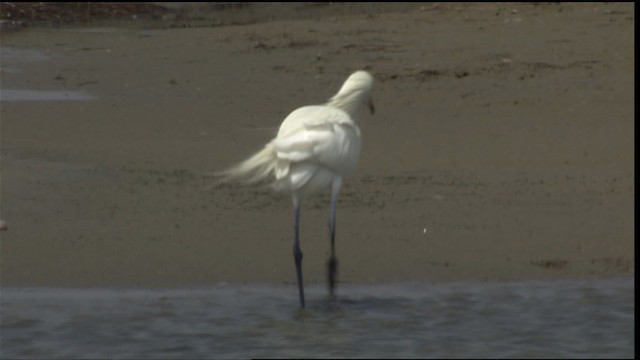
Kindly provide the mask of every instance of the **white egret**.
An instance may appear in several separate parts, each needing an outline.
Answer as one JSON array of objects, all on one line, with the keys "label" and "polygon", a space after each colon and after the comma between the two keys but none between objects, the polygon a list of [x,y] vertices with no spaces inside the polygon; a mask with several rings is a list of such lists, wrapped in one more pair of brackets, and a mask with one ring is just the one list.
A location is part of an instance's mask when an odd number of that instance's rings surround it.
[{"label": "white egret", "polygon": [[360,130],[356,121],[357,112],[363,105],[367,105],[373,114],[374,108],[370,93],[373,85],[373,78],[367,71],[359,70],[350,75],[338,92],[324,105],[304,106],[293,111],[284,119],[275,138],[265,145],[263,149],[246,160],[227,170],[218,173],[226,180],[239,179],[254,183],[274,175],[273,188],[291,194],[294,208],[294,242],[293,249],[301,307],[305,307],[303,280],[301,267],[303,254],[300,248],[299,237],[300,202],[305,195],[330,187],[332,192],[329,223],[331,246],[331,254],[328,263],[328,278],[330,294],[334,296],[337,268],[337,259],[335,253],[335,233],[337,197],[343,183],[343,178],[355,169],[360,155],[361,141]]}]

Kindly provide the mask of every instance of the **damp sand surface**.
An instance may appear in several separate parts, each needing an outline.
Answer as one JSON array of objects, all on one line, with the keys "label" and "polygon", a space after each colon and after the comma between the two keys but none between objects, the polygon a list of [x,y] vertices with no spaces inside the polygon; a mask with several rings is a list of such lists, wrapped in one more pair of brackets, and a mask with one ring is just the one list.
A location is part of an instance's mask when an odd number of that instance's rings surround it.
[{"label": "damp sand surface", "polygon": [[[295,280],[291,250],[293,229],[290,199],[261,186],[217,185],[208,174],[248,157],[272,137],[283,118],[296,107],[324,102],[354,69],[369,69],[377,79],[373,95],[377,113],[362,117],[363,153],[357,172],[347,179],[338,204],[337,237],[340,285],[419,281],[458,281],[576,279],[634,275],[634,83],[634,5],[614,4],[417,4],[396,9],[330,6],[305,7],[304,18],[270,18],[265,6],[233,8],[234,16],[250,14],[258,20],[225,26],[165,27],[103,25],[99,26],[34,27],[2,31],[0,112],[1,132],[1,217],[7,230],[1,232],[0,277],[3,287],[170,287],[252,283],[292,284]],[[328,193],[303,201],[301,235],[307,284],[324,284],[329,245],[327,229]]]}]

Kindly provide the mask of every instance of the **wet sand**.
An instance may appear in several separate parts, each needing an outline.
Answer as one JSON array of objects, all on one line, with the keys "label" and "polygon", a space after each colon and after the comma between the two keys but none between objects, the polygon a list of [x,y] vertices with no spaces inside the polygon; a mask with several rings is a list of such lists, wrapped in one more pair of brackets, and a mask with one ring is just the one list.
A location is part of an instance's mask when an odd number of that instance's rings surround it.
[{"label": "wet sand", "polygon": [[[295,282],[292,253],[292,211],[289,199],[260,186],[217,185],[206,173],[224,168],[255,152],[272,137],[282,119],[298,106],[325,102],[354,69],[368,68],[377,79],[373,94],[377,113],[362,117],[363,153],[357,172],[347,180],[338,204],[337,247],[340,264],[339,280],[345,283],[468,280],[574,278],[634,275],[634,4],[416,4],[386,11],[326,6],[306,9],[302,20],[272,19],[263,7],[234,9],[236,16],[251,12],[253,21],[236,25],[177,28],[103,27],[33,28],[2,32],[1,95],[40,97],[54,92],[91,99],[62,101],[2,101],[0,110],[1,152],[1,215],[8,229],[0,233],[0,279],[3,286],[181,286],[229,283]],[[329,246],[327,230],[328,193],[304,201],[301,234],[306,282],[324,282]],[[33,90],[26,95],[12,90]]]}]

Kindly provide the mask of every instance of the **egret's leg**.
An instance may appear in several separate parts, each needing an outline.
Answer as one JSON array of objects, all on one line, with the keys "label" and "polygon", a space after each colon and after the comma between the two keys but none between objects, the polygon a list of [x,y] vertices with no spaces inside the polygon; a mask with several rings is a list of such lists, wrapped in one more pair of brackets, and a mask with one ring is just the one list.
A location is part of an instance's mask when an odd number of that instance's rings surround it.
[{"label": "egret's leg", "polygon": [[296,267],[297,281],[299,292],[300,303],[302,308],[306,307],[305,306],[304,291],[303,285],[302,268],[301,269],[303,254],[300,248],[299,241],[299,223],[300,211],[298,199],[294,197],[294,229],[294,244],[293,249],[294,259]]},{"label": "egret's leg", "polygon": [[332,184],[332,192],[329,225],[331,245],[331,254],[328,263],[328,282],[330,295],[334,297],[335,288],[337,280],[337,273],[338,263],[336,255],[335,246],[336,213],[337,199],[342,183],[342,179],[338,177]]}]

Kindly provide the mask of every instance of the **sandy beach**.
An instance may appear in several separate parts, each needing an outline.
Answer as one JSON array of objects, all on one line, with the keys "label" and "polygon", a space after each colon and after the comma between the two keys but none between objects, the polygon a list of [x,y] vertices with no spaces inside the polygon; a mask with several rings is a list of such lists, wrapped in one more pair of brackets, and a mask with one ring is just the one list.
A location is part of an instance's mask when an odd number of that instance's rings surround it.
[{"label": "sandy beach", "polygon": [[[184,13],[171,9],[156,19],[2,29],[0,106],[1,214],[7,229],[0,232],[0,279],[2,286],[129,287],[191,286],[230,283],[295,283],[292,251],[293,217],[290,199],[261,186],[219,185],[208,174],[244,159],[269,141],[286,115],[299,106],[326,102],[353,70],[367,69],[377,78],[373,93],[377,113],[361,117],[363,148],[358,171],[347,179],[338,204],[337,243],[341,283],[375,283],[405,281],[504,280],[634,276],[634,4],[544,3],[463,4],[414,3],[397,5],[255,5],[226,9],[191,9]],[[324,283],[329,247],[327,227],[329,192],[303,201],[301,233],[306,283]]]}]

